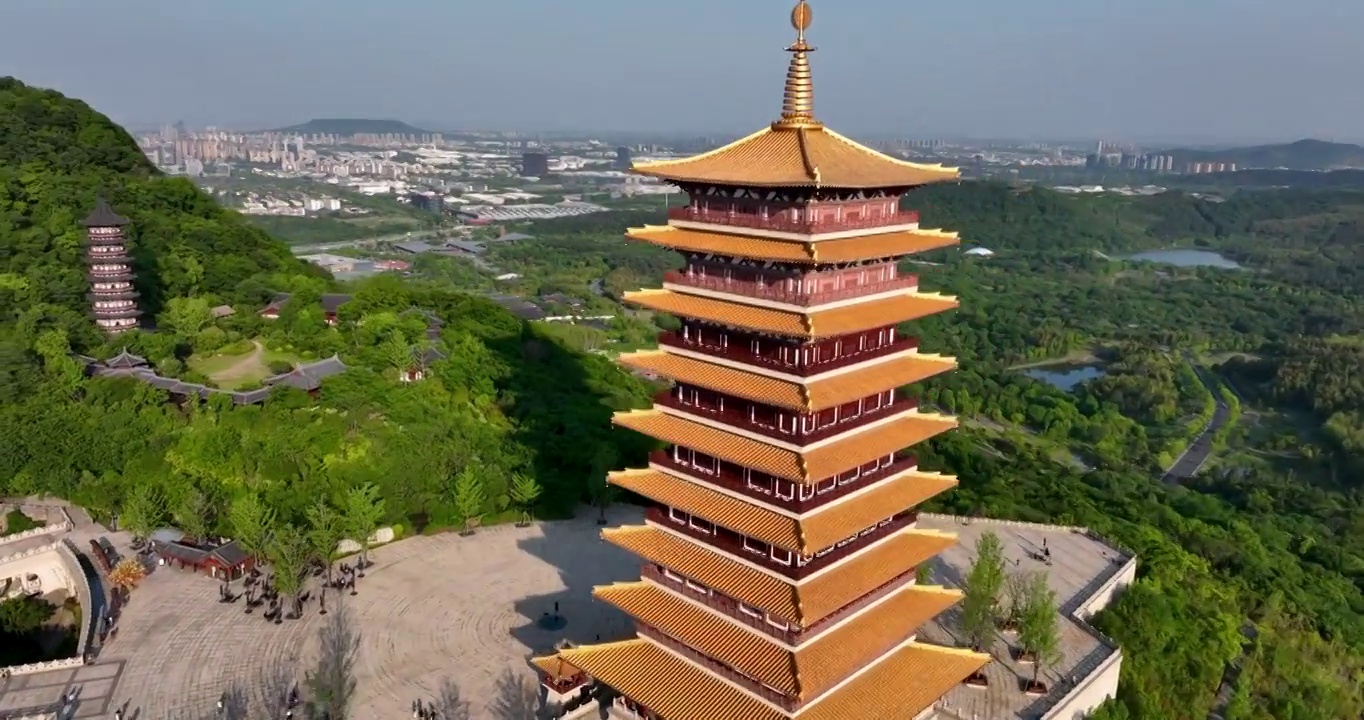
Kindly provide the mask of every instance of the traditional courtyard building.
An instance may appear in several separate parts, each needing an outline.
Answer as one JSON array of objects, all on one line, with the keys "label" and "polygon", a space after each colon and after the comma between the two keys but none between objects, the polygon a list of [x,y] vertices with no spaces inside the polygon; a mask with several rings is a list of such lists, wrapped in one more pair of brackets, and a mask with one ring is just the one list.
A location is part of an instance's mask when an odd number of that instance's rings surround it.
[{"label": "traditional courtyard building", "polygon": [[960,599],[959,591],[916,583],[916,568],[953,544],[956,535],[916,528],[917,505],[957,484],[954,477],[920,470],[904,449],[957,426],[955,418],[922,411],[900,388],[951,370],[955,360],[924,352],[896,326],[956,307],[956,299],[925,291],[896,264],[901,256],[957,244],[957,234],[920,228],[917,213],[901,211],[901,196],[916,186],[958,178],[956,169],[905,162],[874,151],[828,129],[815,118],[806,31],[812,15],[802,0],[791,14],[796,29],[780,120],[758,132],[699,156],[636,166],[633,171],[678,185],[690,196],[687,206],[670,212],[668,225],[630,229],[627,237],[678,251],[685,268],[665,275],[663,289],[626,293],[627,302],[680,318],[680,331],[661,335],[659,349],[622,356],[625,366],[675,381],[650,410],[618,413],[613,422],[672,445],[643,468],[611,473],[609,482],[653,501],[644,525],[605,530],[602,537],[643,558],[642,580],[597,588],[594,594],[635,618],[638,637],[619,642],[569,648],[534,662],[555,697],[587,676],[639,716],[667,720],[826,720],[915,718],[988,662],[988,655],[917,642],[918,628]]},{"label": "traditional courtyard building", "polygon": [[130,222],[112,210],[103,198],[99,198],[93,211],[82,223],[87,229],[87,261],[90,267],[87,277],[91,284],[91,290],[88,296],[97,325],[108,333],[117,334],[136,328],[141,312],[137,305],[139,294],[133,287],[135,277],[132,258],[128,255],[124,229]]}]

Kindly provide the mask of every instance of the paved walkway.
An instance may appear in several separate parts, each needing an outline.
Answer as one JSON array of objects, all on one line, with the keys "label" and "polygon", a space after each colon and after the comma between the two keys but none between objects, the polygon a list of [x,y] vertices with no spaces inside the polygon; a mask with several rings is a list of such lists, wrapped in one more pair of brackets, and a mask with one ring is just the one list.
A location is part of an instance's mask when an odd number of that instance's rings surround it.
[{"label": "paved walkway", "polygon": [[[359,583],[357,597],[345,597],[361,635],[353,716],[373,719],[405,717],[414,698],[431,696],[444,678],[453,678],[473,707],[474,717],[500,720],[508,689],[534,690],[534,675],[524,662],[530,654],[546,652],[560,639],[589,642],[627,636],[632,630],[623,614],[591,599],[591,586],[638,578],[640,561],[599,539],[595,512],[582,512],[583,519],[522,527],[502,526],[484,529],[468,539],[452,534],[406,539],[372,552],[376,564]],[[324,620],[313,600],[302,618],[277,626],[243,612],[245,605],[217,603],[217,585],[206,577],[160,567],[136,590],[120,619],[118,632],[91,669],[117,667],[117,675],[97,701],[83,704],[76,717],[92,717],[128,702],[128,719],[159,720],[179,711],[210,708],[233,681],[243,684],[249,696],[260,696],[263,673],[276,666],[294,670],[301,681],[315,658],[317,631]],[[33,677],[22,699],[0,692],[0,710],[55,701],[71,681],[51,673]],[[556,631],[541,630],[537,622],[557,604],[568,625]],[[638,521],[638,511],[623,508],[612,511],[612,525]]]}]

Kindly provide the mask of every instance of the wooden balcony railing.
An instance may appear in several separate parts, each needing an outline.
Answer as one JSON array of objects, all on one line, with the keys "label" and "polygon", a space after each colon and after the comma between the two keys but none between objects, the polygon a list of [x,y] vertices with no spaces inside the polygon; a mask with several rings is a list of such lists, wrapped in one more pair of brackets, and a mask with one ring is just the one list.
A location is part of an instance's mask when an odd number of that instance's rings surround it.
[{"label": "wooden balcony railing", "polygon": [[755,280],[744,280],[692,274],[678,271],[671,271],[664,274],[664,282],[717,292],[730,293],[757,299],[808,307],[898,290],[918,287],[917,275],[906,275],[891,280],[832,290],[807,292],[802,288],[787,288],[782,280],[773,285]]},{"label": "wooden balcony railing", "polygon": [[788,216],[765,216],[756,212],[717,210],[689,206],[668,209],[668,219],[673,220],[722,225],[763,230],[804,234],[817,234],[919,223],[919,213],[915,211],[902,211],[892,215],[824,220],[793,219]]},{"label": "wooden balcony railing", "polygon": [[705,483],[734,492],[761,502],[795,512],[809,511],[862,489],[879,480],[913,468],[917,465],[917,458],[910,453],[896,453],[894,462],[877,470],[860,475],[856,480],[842,484],[803,500],[799,499],[799,494],[789,499],[778,496],[773,492],[765,492],[749,486],[744,478],[742,468],[721,460],[718,473],[709,474],[675,461],[668,450],[653,451],[649,456],[649,462]]},{"label": "wooden balcony railing", "polygon": [[672,408],[698,417],[710,419],[723,424],[777,440],[798,445],[804,445],[827,439],[901,412],[917,407],[917,398],[903,393],[892,402],[852,417],[842,418],[834,424],[803,432],[796,426],[796,420],[793,416],[789,421],[795,429],[791,431],[784,431],[776,427],[753,421],[746,410],[728,408],[721,410],[716,408],[683,403],[666,391],[654,396],[655,405]]},{"label": "wooden balcony railing", "polygon": [[872,349],[854,352],[831,359],[806,365],[757,354],[750,351],[746,345],[734,344],[725,347],[689,341],[676,332],[663,332],[658,337],[659,344],[747,364],[774,369],[786,374],[807,377],[845,367],[868,360],[918,348],[918,338],[904,335],[885,345]]}]

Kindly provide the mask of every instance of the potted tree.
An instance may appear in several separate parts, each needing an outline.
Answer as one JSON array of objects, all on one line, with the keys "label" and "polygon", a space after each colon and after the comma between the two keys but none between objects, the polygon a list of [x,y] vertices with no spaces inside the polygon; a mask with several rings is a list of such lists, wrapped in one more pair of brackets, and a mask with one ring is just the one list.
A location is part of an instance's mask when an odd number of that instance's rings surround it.
[{"label": "potted tree", "polygon": [[1000,629],[1005,632],[1016,633],[1027,605],[1030,574],[1014,572],[1007,575],[1004,585],[1004,600],[1002,604],[1002,615]]},{"label": "potted tree", "polygon": [[1032,678],[1023,683],[1024,692],[1036,695],[1046,694],[1048,686],[1040,679],[1043,670],[1050,668],[1059,658],[1058,608],[1054,591],[1049,587],[1045,575],[1038,573],[1032,576],[1027,583],[1024,607],[1019,623],[1018,638],[1020,649],[1017,659],[1021,663],[1031,663],[1033,667]]},{"label": "potted tree", "polygon": [[[964,582],[963,597],[960,607],[961,628],[972,648],[977,651],[988,652],[992,644],[996,621],[996,610],[1000,593],[1005,580],[1005,573],[1002,544],[995,533],[985,532],[978,540],[976,546],[976,558],[971,567]],[[989,684],[982,668],[965,680],[968,685],[983,686]]]}]

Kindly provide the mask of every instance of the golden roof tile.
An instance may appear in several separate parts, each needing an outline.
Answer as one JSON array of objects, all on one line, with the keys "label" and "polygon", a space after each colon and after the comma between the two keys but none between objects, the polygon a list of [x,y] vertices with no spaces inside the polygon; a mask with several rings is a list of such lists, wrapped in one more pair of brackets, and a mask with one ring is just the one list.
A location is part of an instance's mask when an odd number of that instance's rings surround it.
[{"label": "golden roof tile", "polygon": [[761,130],[716,149],[692,157],[637,164],[632,168],[635,173],[677,182],[756,187],[821,187],[854,189],[911,187],[959,178],[959,169],[899,160],[874,150],[820,125],[782,126],[778,124]]},{"label": "golden roof tile", "polygon": [[690,229],[671,226],[647,226],[627,229],[628,238],[680,251],[811,265],[825,263],[841,263],[903,256],[959,244],[958,233],[930,229],[906,230],[844,238],[813,241],[799,241],[771,239],[735,234]]},{"label": "golden roof tile", "polygon": [[613,423],[668,443],[682,445],[736,464],[793,481],[799,481],[804,477],[798,453],[699,423],[682,419],[655,409],[615,413]]},{"label": "golden roof tile", "polygon": [[957,485],[957,478],[943,474],[910,470],[878,482],[869,489],[830,505],[818,508],[800,522],[802,534],[802,553],[808,556],[832,546],[855,533],[899,513],[917,506]]},{"label": "golden roof tile", "polygon": [[801,412],[816,412],[920,381],[955,368],[956,359],[922,353],[910,353],[864,366],[853,366],[836,374],[809,381],[782,380],[757,371],[746,371],[677,354],[661,349],[620,355],[617,361],[631,368],[651,372],[676,381],[759,402]]},{"label": "golden roof tile", "polygon": [[923,624],[960,600],[961,592],[934,586],[906,585],[867,610],[819,635],[816,639],[793,649],[768,635],[727,618],[649,580],[595,588],[594,596],[614,605],[644,623],[798,700],[809,700],[832,687],[860,667],[871,663],[890,647],[903,642]]},{"label": "golden roof tile", "polygon": [[564,660],[561,655],[555,655],[532,658],[531,664],[555,681],[568,680],[576,677],[583,672]]},{"label": "golden roof tile", "polygon": [[610,473],[607,479],[613,484],[662,504],[701,517],[720,526],[790,551],[810,556],[890,517],[913,507],[955,486],[956,478],[940,474],[909,470],[883,480],[839,501],[798,516],[787,515],[765,506],[729,495],[699,482],[693,482],[656,469],[637,469]]},{"label": "golden roof tile", "polygon": [[833,375],[819,378],[808,383],[809,411],[816,411],[834,407],[889,390],[920,382],[936,375],[953,370],[958,366],[955,358],[925,353],[912,353],[861,367],[852,367]]},{"label": "golden roof tile", "polygon": [[641,557],[752,606],[782,618],[799,628],[807,628],[956,543],[954,535],[933,531],[910,529],[902,530],[798,583],[757,569],[694,541],[652,525],[604,529],[603,538]]},{"label": "golden roof tile", "polygon": [[[626,641],[564,650],[563,654],[595,678],[669,720],[789,720],[791,715],[644,638]],[[913,718],[989,661],[989,655],[910,642],[881,659],[876,665],[841,687],[801,709],[798,720],[846,720],[857,717],[880,718]]]},{"label": "golden roof tile", "polygon": [[862,428],[816,447],[803,454],[805,475],[801,480],[805,482],[819,482],[926,440],[956,427],[959,421],[953,417],[929,413],[911,412],[872,426]]},{"label": "golden roof tile", "polygon": [[642,290],[624,293],[624,300],[651,310],[736,328],[810,340],[830,338],[898,324],[959,307],[956,298],[933,293],[908,292],[829,309],[814,309],[804,312],[785,311],[744,304],[735,300],[721,300],[669,290]]},{"label": "golden roof tile", "polygon": [[608,481],[615,485],[665,505],[696,515],[720,526],[790,551],[802,552],[800,522],[795,518],[756,504],[744,501],[699,484],[654,469],[636,469],[609,473]]},{"label": "golden roof tile", "polygon": [[615,413],[613,423],[665,442],[693,449],[735,464],[799,483],[815,483],[898,451],[956,427],[956,418],[935,414],[908,412],[875,425],[852,429],[848,433],[822,443],[805,452],[794,451],[655,409]]}]

